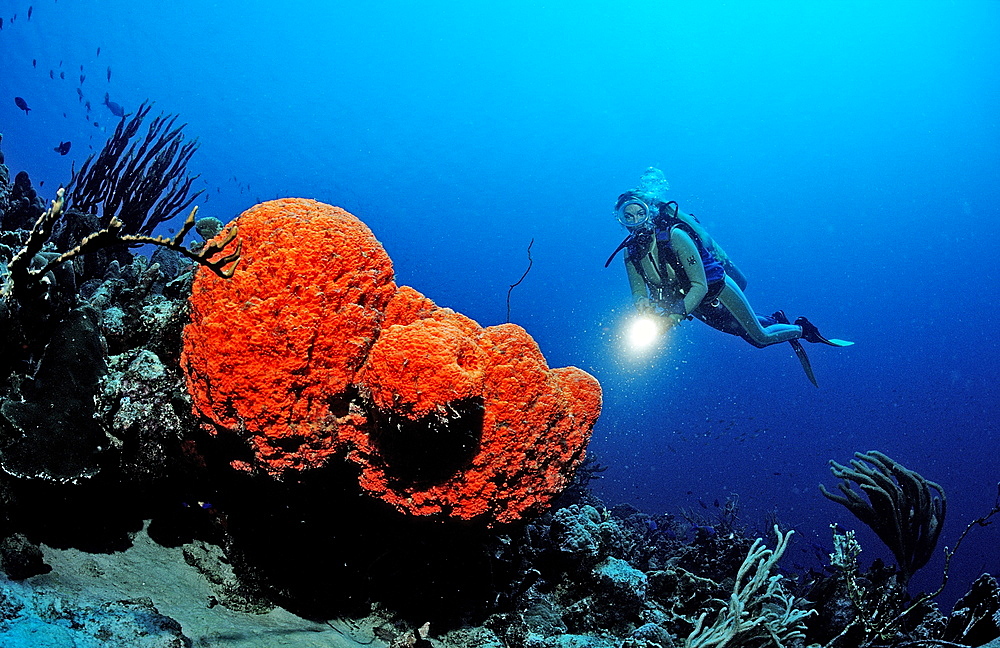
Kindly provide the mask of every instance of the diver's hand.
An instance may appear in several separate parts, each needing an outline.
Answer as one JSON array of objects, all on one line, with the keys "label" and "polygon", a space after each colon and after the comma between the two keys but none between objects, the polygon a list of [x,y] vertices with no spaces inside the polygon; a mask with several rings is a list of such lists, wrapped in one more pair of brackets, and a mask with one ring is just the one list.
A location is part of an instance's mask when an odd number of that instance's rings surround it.
[{"label": "diver's hand", "polygon": [[664,318],[667,328],[672,328],[678,325],[687,318],[685,316],[677,313],[670,313]]},{"label": "diver's hand", "polygon": [[654,311],[651,301],[646,297],[640,297],[635,300],[635,306],[636,310],[639,315],[652,315]]}]

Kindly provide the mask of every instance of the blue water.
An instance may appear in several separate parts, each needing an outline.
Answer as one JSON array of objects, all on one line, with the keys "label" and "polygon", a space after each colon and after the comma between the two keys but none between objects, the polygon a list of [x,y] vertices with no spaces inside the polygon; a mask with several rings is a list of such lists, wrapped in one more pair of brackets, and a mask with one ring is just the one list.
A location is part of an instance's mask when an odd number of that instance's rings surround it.
[{"label": "blue water", "polygon": [[[1000,3],[996,2],[433,2],[168,2],[37,0],[27,21],[28,2],[7,0],[0,40],[0,128],[8,167],[27,170],[48,196],[115,126],[103,94],[132,111],[147,97],[157,110],[178,114],[202,145],[188,166],[206,192],[201,214],[228,220],[259,200],[300,195],[343,206],[368,222],[394,260],[398,280],[488,326],[505,321],[507,290],[525,271],[530,240],[533,269],[511,295],[511,319],[532,333],[553,366],[578,365],[600,378],[606,400],[590,449],[607,470],[596,488],[611,503],[628,502],[651,511],[715,515],[715,501],[739,493],[745,523],[763,529],[769,512],[802,534],[791,562],[813,564],[814,544],[829,550],[831,522],[858,529],[866,561],[888,553],[848,512],[819,495],[817,483],[834,484],[826,461],[847,462],[855,451],[879,449],[945,487],[950,507],[940,546],[952,545],[966,524],[992,507],[996,495],[1000,352],[996,301],[1000,245]],[[696,213],[750,278],[748,294],[757,311],[809,316],[825,334],[857,342],[849,349],[808,346],[821,388],[810,386],[787,345],[759,350],[696,322],[685,325],[641,360],[626,355],[620,337],[632,304],[620,259],[608,270],[602,264],[624,235],[612,216],[613,201],[650,165],[662,167],[683,210]],[[999,531],[976,529],[956,558],[946,600],[955,598],[982,571],[1000,572]],[[943,561],[938,556],[914,581],[920,589],[937,586]],[[66,158],[51,149],[65,139],[74,143]],[[25,116],[12,97],[23,96],[33,110]],[[93,105],[89,118],[75,88]]]}]

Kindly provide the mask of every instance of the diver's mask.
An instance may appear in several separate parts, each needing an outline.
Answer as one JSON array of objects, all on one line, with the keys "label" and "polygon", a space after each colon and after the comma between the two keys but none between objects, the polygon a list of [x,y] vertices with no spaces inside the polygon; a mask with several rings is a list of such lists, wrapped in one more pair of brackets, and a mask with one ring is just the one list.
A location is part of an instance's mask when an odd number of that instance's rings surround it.
[{"label": "diver's mask", "polygon": [[617,220],[628,229],[632,231],[651,228],[653,220],[653,211],[651,207],[641,200],[634,198],[625,202],[617,208],[616,213]]}]

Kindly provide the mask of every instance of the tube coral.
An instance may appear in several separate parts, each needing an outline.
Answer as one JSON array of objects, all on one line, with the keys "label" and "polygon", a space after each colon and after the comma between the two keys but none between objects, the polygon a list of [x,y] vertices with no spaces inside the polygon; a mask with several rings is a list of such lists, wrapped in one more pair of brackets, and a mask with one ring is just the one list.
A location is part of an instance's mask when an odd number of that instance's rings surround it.
[{"label": "tube coral", "polygon": [[582,459],[601,406],[601,390],[595,378],[576,368],[549,369],[537,345],[521,327],[509,324],[485,328],[457,312],[441,308],[412,288],[395,286],[390,260],[369,229],[346,211],[310,200],[290,199],[263,203],[242,214],[237,222],[242,253],[240,268],[229,281],[199,268],[191,296],[192,320],[185,330],[182,363],[195,409],[212,432],[226,430],[242,437],[253,459],[233,461],[235,467],[281,476],[322,466],[335,457],[346,457],[360,467],[359,486],[402,511],[418,515],[442,515],[504,523],[547,505],[566,485]]}]

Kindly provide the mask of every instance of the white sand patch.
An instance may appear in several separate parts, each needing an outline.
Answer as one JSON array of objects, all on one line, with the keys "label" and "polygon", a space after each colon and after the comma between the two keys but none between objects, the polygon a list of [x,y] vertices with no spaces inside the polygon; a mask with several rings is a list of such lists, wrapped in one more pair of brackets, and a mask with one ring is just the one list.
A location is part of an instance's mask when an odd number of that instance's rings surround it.
[{"label": "white sand patch", "polygon": [[182,547],[168,548],[154,543],[144,530],[135,536],[133,546],[126,551],[109,554],[92,554],[73,549],[62,550],[44,546],[45,561],[54,568],[51,573],[26,579],[24,585],[57,590],[68,600],[83,599],[97,603],[149,597],[161,614],[171,617],[182,625],[184,635],[190,638],[196,647],[255,648],[262,646],[293,646],[297,648],[331,648],[380,647],[386,644],[373,636],[372,629],[383,622],[377,617],[349,621],[333,620],[330,625],[306,620],[278,607],[265,614],[252,614],[230,610],[221,605],[209,605],[216,595],[209,583],[198,570],[185,562]]}]

